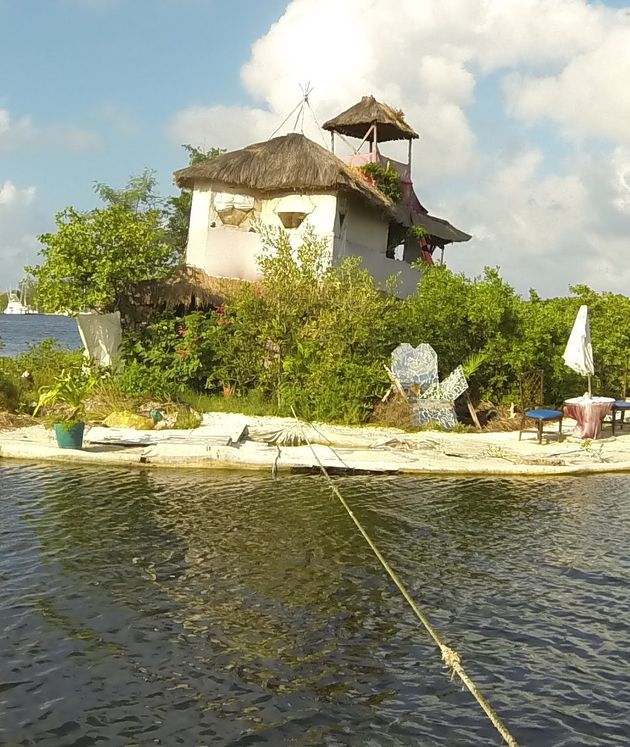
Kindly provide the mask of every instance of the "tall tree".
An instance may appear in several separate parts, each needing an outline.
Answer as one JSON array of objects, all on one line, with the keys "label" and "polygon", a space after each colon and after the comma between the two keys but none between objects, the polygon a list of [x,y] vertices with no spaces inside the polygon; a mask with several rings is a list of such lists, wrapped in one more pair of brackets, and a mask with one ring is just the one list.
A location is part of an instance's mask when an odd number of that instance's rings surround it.
[{"label": "tall tree", "polygon": [[137,213],[152,209],[159,209],[164,201],[155,191],[157,184],[157,179],[153,170],[147,168],[141,174],[131,177],[124,188],[117,189],[101,182],[95,182],[93,191],[109,206],[118,205]]},{"label": "tall tree", "polygon": [[91,309],[107,313],[115,308],[118,297],[139,280],[161,278],[169,273],[177,257],[166,239],[159,211],[153,210],[137,213],[122,205],[112,205],[106,208],[82,213],[70,207],[56,215],[57,232],[40,235],[42,264],[28,269],[38,283],[37,302],[43,310],[51,312],[62,311],[75,312]]}]

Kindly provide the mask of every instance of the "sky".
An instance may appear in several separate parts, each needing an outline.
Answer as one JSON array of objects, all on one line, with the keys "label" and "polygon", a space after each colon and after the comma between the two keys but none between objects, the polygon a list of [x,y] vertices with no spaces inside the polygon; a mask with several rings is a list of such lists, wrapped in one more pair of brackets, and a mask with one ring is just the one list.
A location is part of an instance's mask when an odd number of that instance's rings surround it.
[{"label": "sky", "polygon": [[[280,0],[0,0],[0,291],[18,282],[25,266],[38,261],[38,235],[54,229],[54,215],[68,205],[85,211],[100,205],[93,189],[95,181],[119,187],[147,167],[155,171],[162,194],[176,194],[171,173],[188,162],[181,144],[232,149],[269,138],[301,99],[301,87],[311,84],[311,110],[304,119],[304,133],[322,143],[319,124],[369,94],[405,111],[407,120],[421,135],[414,145],[414,181],[420,200],[432,212],[473,235],[472,241],[447,247],[444,260],[454,270],[478,276],[485,266],[499,267],[504,278],[523,294],[533,287],[544,296],[567,294],[569,286],[583,282],[596,289],[630,294],[630,0]],[[290,131],[296,122],[292,116],[278,134]],[[396,158],[401,151],[383,146],[383,152]]]}]

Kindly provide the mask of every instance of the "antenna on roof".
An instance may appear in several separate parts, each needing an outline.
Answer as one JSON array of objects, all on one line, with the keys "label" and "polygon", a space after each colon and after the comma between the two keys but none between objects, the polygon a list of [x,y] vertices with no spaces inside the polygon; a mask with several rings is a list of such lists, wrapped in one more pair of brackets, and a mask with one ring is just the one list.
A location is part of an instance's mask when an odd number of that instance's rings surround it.
[{"label": "antenna on roof", "polygon": [[328,148],[324,137],[322,128],[318,121],[309,101],[309,97],[313,90],[310,81],[304,85],[300,84],[300,88],[302,92],[302,97],[298,103],[270,136],[268,139],[273,138],[284,126],[291,117],[296,114],[295,121],[293,127],[293,131],[298,131],[298,125],[300,133],[304,135],[304,118],[306,109],[308,108],[320,134],[324,147]]}]

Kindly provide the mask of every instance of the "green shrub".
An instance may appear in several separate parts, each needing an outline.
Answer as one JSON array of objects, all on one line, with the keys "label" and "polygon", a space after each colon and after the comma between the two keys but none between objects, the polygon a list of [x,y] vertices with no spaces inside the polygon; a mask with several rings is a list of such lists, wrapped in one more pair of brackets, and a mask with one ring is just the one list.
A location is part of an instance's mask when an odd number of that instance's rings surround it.
[{"label": "green shrub", "polygon": [[210,379],[219,388],[228,388],[240,395],[257,388],[264,398],[276,402],[279,411],[288,412],[292,406],[305,418],[357,422],[367,418],[375,400],[388,387],[384,366],[398,340],[400,305],[396,299],[377,290],[373,279],[356,258],[347,260],[337,267],[328,267],[329,245],[310,230],[306,231],[298,248],[293,250],[286,232],[261,227],[261,236],[265,249],[260,261],[264,276],[260,289],[246,289],[237,300],[226,308],[220,336],[220,364]]},{"label": "green shrub", "polygon": [[157,318],[145,328],[130,334],[125,338],[123,350],[125,365],[118,381],[123,391],[136,396],[150,396],[164,399],[174,397],[186,389],[203,390],[210,372],[215,368],[219,346],[217,342],[219,331],[217,316],[214,312],[204,315],[198,311],[178,319],[172,313]]},{"label": "green shrub", "polygon": [[481,276],[471,279],[441,266],[425,267],[417,293],[403,302],[377,289],[371,275],[361,268],[360,261],[351,257],[338,266],[329,267],[330,245],[308,228],[299,246],[294,248],[286,231],[259,227],[264,250],[260,259],[263,282],[244,286],[225,308],[178,318],[171,314],[157,317],[147,328],[128,337],[125,342],[125,368],[117,384],[134,395],[183,399],[198,410],[219,409],[288,415],[293,407],[302,418],[353,423],[365,421],[389,384],[383,364],[389,364],[391,352],[401,342],[432,344],[438,354],[441,378],[459,365],[468,363],[472,397],[497,403],[519,400],[518,383],[521,372],[540,367],[545,373],[546,403],[553,404],[584,391],[587,381],[567,368],[561,358],[580,303],[589,304],[596,368],[595,391],[616,396],[624,391],[630,346],[630,298],[608,293],[598,294],[583,286],[573,288],[571,297],[542,300],[534,293],[525,301],[492,269],[486,268]]},{"label": "green shrub", "polygon": [[0,411],[7,411],[14,412],[18,409],[20,397],[20,393],[18,385],[5,374],[0,371]]},{"label": "green shrub", "polygon": [[400,174],[389,163],[386,168],[381,163],[375,162],[370,162],[360,167],[360,171],[371,181],[375,183],[376,187],[387,197],[393,202],[396,203],[400,201],[402,197],[402,184]]},{"label": "green shrub", "polygon": [[71,350],[64,348],[55,339],[46,339],[37,344],[28,346],[27,351],[14,357],[0,357],[0,372],[18,388],[20,402],[17,409],[28,410],[32,408],[38,399],[38,392],[40,388],[53,386],[62,370],[71,371],[80,371],[86,361],[81,350]]}]

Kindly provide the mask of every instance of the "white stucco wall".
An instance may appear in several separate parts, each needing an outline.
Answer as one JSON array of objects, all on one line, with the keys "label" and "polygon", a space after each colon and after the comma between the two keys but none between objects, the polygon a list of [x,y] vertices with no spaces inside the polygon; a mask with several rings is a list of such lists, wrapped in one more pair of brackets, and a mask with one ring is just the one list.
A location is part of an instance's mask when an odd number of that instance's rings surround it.
[{"label": "white stucco wall", "polygon": [[397,275],[396,294],[401,298],[406,298],[416,292],[421,273],[405,262],[389,259],[386,254],[389,225],[386,216],[371,210],[356,200],[343,200],[339,201],[339,208],[346,216],[341,226],[338,215],[333,249],[333,262],[340,262],[347,257],[356,256],[361,257],[363,266],[370,271],[380,287],[384,289],[390,277]]},{"label": "white stucco wall", "polygon": [[349,200],[347,204],[347,212],[344,226],[347,241],[357,247],[364,247],[369,253],[376,252],[385,255],[387,245],[389,222],[387,218],[375,209],[370,209],[362,203],[356,200]]},{"label": "white stucco wall", "polygon": [[[254,280],[261,279],[257,262],[262,246],[258,235],[250,230],[253,219],[258,219],[268,225],[282,228],[283,226],[277,211],[283,198],[257,199],[255,210],[239,227],[223,226],[213,207],[214,191],[207,186],[197,186],[193,192],[189,233],[186,256],[187,264],[201,268],[212,276]],[[311,225],[319,235],[328,238],[332,247],[337,200],[335,194],[292,195],[307,203],[309,212],[303,224],[298,228],[288,230],[292,244],[297,245],[307,225]],[[222,192],[230,191],[222,188]]]},{"label": "white stucco wall", "polygon": [[[359,201],[330,194],[312,194],[294,197],[306,198],[311,209],[305,221],[299,228],[289,230],[292,244],[297,246],[308,223],[319,235],[329,239],[333,252],[333,261],[338,262],[349,256],[361,256],[364,265],[374,276],[380,286],[384,287],[389,277],[399,273],[398,295],[402,298],[414,293],[421,274],[406,263],[386,258],[388,221],[385,215],[371,209]],[[262,248],[259,235],[249,230],[254,218],[272,226],[283,227],[277,211],[282,198],[256,199],[255,209],[239,227],[223,226],[213,206],[214,192],[209,185],[198,185],[193,192],[186,260],[187,264],[200,268],[212,276],[258,280],[261,276],[257,261]],[[339,210],[346,213],[343,227],[339,222]]]},{"label": "white stucco wall", "polygon": [[193,266],[202,268],[205,261],[209,222],[210,203],[212,192],[209,185],[200,184],[193,189],[186,257],[186,263]]}]

